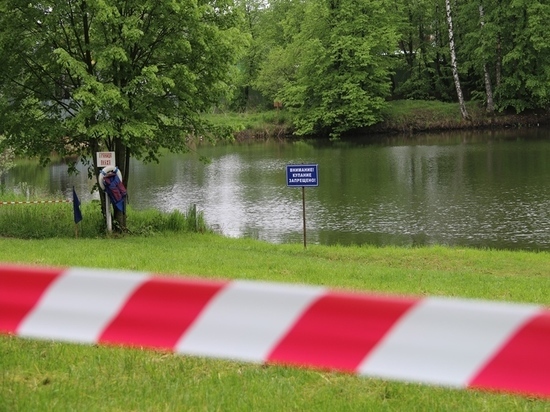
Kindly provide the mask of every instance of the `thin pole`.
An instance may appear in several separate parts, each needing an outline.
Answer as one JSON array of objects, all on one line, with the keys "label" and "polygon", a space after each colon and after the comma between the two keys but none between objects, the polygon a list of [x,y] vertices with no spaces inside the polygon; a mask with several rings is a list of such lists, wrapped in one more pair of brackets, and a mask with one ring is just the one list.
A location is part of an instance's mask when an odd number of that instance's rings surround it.
[{"label": "thin pole", "polygon": [[303,216],[303,236],[304,248],[306,248],[306,217],[305,198],[305,188],[306,187],[302,186],[302,196]]},{"label": "thin pole", "polygon": [[106,218],[107,230],[110,234],[112,231],[112,222],[110,204],[110,200],[108,195],[105,191],[105,196],[106,202],[105,200],[106,212]]},{"label": "thin pole", "polygon": [[193,204],[193,212],[194,226],[195,232],[198,232],[198,228],[197,213],[197,209],[196,204]]}]

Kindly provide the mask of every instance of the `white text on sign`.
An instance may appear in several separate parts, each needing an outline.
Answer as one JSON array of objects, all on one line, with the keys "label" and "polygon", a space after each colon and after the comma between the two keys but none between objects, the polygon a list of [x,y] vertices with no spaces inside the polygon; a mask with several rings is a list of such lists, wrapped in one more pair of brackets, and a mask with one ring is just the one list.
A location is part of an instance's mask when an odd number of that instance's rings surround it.
[{"label": "white text on sign", "polygon": [[318,165],[287,165],[287,186],[318,186]]}]

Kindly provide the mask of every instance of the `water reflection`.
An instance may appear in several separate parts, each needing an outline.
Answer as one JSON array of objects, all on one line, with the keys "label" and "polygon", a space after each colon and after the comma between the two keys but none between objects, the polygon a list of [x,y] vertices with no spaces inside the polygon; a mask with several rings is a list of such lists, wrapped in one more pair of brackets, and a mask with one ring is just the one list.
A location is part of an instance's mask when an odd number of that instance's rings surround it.
[{"label": "water reflection", "polygon": [[[224,234],[235,237],[247,236],[277,243],[302,241],[302,190],[286,187],[285,168],[287,164],[318,163],[320,187],[306,189],[308,243],[339,244],[418,245],[439,244],[518,249],[550,250],[550,193],[546,183],[550,177],[550,143],[548,129],[517,131],[452,133],[435,135],[376,137],[356,137],[342,142],[266,142],[217,147],[201,147],[198,153],[211,159],[208,164],[201,163],[195,154],[166,155],[159,164],[143,164],[136,161],[131,164],[131,179],[128,186],[132,206],[137,209],[156,208],[164,211],[183,210],[194,204],[203,211],[208,222],[219,227]],[[7,178],[8,186],[23,181],[69,197],[74,184],[84,201],[96,196],[89,193],[93,183],[84,176],[67,176],[65,165],[52,165],[45,172],[28,163],[13,170]]]}]

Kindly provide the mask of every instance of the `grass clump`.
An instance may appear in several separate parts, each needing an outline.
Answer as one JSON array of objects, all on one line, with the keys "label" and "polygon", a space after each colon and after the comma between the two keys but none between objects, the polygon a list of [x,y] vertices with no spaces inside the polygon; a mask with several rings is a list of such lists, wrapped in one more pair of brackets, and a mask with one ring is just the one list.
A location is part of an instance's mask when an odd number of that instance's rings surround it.
[{"label": "grass clump", "polygon": [[[73,205],[59,198],[55,199],[51,198],[46,200],[54,200],[59,203],[34,203],[0,204],[0,236],[27,239],[64,238],[76,237],[73,210]],[[140,235],[149,235],[168,231],[172,232],[185,231],[199,232],[203,233],[209,231],[202,212],[197,212],[195,207],[191,207],[184,213],[177,210],[168,213],[164,213],[157,210],[135,210],[128,204],[127,209],[127,227],[129,233]],[[83,217],[77,228],[78,237],[91,238],[104,237],[106,233],[106,225],[99,201],[94,201],[81,204],[81,210]],[[44,196],[39,195],[30,199],[17,194],[5,194],[0,197],[0,202],[21,202],[44,201]]]},{"label": "grass clump", "polygon": [[134,234],[144,235],[157,233],[170,232],[195,232],[204,233],[210,230],[204,218],[203,212],[197,212],[196,206],[190,206],[186,213],[177,210],[167,213],[161,212],[155,209],[150,209],[142,211],[132,211],[128,218],[129,229]]}]

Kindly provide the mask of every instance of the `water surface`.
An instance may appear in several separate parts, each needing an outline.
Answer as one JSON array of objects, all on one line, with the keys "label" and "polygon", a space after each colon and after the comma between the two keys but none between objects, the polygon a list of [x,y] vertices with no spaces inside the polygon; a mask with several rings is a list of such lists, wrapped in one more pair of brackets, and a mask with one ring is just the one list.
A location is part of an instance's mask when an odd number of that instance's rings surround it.
[{"label": "water surface", "polygon": [[[199,148],[196,153],[164,155],[159,164],[145,164],[133,160],[128,188],[131,205],[137,209],[156,208],[164,211],[185,210],[194,203],[204,214],[207,221],[230,237],[251,237],[275,243],[303,242],[302,189],[286,187],[285,171],[287,164],[314,163],[319,165],[319,187],[305,189],[307,243],[334,244],[422,245],[438,244],[513,249],[550,250],[550,129],[532,129],[493,132],[457,133],[386,138],[362,136],[335,143],[326,141],[296,142],[271,141]],[[88,192],[94,183],[83,174],[78,177],[68,176],[65,165],[56,163],[43,170],[37,165],[28,163],[15,167],[6,178],[7,185],[17,186],[24,182],[70,198],[73,184],[84,201],[94,198]],[[210,163],[199,162],[198,155],[209,157]]]}]

